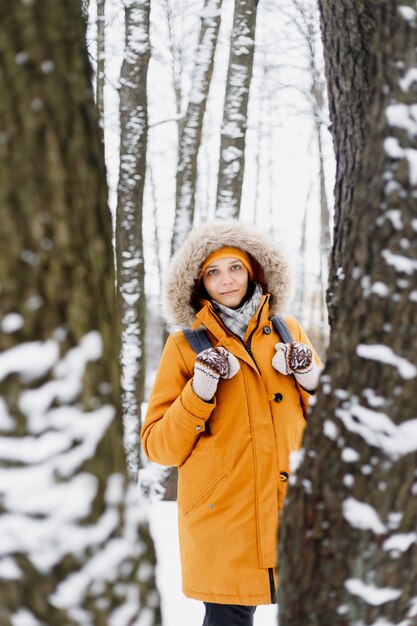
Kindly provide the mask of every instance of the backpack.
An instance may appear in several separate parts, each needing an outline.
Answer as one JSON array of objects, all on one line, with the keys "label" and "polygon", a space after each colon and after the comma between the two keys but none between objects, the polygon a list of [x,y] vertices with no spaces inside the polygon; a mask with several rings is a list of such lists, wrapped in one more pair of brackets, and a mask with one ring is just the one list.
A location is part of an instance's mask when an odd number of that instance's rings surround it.
[{"label": "backpack", "polygon": [[[197,354],[204,350],[212,347],[207,335],[207,332],[203,329],[194,330],[186,329],[183,332],[190,346]],[[284,343],[288,343],[294,341],[290,331],[282,316],[276,315],[271,320],[275,329]]]}]

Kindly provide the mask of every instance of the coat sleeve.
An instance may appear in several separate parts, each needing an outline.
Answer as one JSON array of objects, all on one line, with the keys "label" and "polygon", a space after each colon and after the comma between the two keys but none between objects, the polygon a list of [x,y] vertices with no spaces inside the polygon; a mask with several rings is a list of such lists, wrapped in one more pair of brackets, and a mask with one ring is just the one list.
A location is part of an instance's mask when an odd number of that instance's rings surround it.
[{"label": "coat sleeve", "polygon": [[215,397],[211,403],[204,402],[196,395],[192,388],[192,375],[187,366],[174,335],[168,338],[161,358],[141,433],[142,444],[146,455],[150,460],[168,466],[179,466],[189,457],[201,434],[205,431],[205,424],[216,405]]},{"label": "coat sleeve", "polygon": [[[292,333],[294,341],[306,344],[312,350],[314,359],[317,366],[321,367],[322,363],[307,335],[298,322],[298,321],[290,317],[285,319],[286,320]],[[296,382],[299,392],[304,415],[306,416],[308,409],[309,399],[315,392],[310,392],[302,387]]]}]

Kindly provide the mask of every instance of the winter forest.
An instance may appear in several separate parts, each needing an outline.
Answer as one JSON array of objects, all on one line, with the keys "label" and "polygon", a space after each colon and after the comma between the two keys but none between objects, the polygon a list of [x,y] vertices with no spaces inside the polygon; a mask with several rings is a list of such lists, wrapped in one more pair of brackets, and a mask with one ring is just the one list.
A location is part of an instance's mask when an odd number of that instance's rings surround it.
[{"label": "winter forest", "polygon": [[139,431],[163,347],[172,328],[166,326],[160,303],[168,262],[193,227],[215,220],[235,219],[258,228],[280,242],[291,259],[295,288],[290,309],[307,331],[325,364],[309,413],[301,450],[292,455],[288,494],[280,520],[278,606],[260,607],[254,623],[262,626],[417,626],[417,0],[19,0],[3,2],[0,8],[0,626],[197,626],[203,619],[196,602],[182,598],[176,540],[176,469],[149,463],[140,449]]}]

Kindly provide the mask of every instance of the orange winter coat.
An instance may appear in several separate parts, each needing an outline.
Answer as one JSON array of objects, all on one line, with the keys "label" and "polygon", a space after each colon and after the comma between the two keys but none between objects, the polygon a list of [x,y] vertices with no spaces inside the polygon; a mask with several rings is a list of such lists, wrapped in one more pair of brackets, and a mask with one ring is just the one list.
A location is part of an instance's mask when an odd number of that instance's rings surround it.
[{"label": "orange winter coat", "polygon": [[[197,314],[193,328],[204,325],[213,346],[223,346],[238,358],[241,370],[230,380],[221,380],[212,403],[202,401],[192,390],[193,369],[196,356],[181,331],[169,336],[163,353],[142,430],[143,447],[149,459],[164,465],[179,466],[178,502],[180,545],[184,594],[189,597],[209,602],[250,605],[268,604],[273,601],[276,580],[278,514],[283,505],[289,471],[289,454],[299,448],[304,428],[309,394],[297,385],[293,377],[281,375],[271,366],[275,345],[280,339],[271,323],[270,294],[263,296],[261,303],[246,332],[245,342],[250,342],[251,356],[240,339],[226,328],[208,301]],[[312,345],[295,319],[284,317],[295,341]]]}]

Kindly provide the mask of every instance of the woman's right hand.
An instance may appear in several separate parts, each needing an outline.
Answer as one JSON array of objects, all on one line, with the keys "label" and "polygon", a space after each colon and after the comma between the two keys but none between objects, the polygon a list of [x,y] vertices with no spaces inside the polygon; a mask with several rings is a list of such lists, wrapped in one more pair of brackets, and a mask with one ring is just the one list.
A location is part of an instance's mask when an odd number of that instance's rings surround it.
[{"label": "woman's right hand", "polygon": [[193,390],[203,401],[210,401],[214,397],[220,377],[224,379],[230,379],[237,373],[240,368],[239,362],[234,355],[229,352],[223,347],[217,347],[204,350],[197,355],[194,367]]}]

